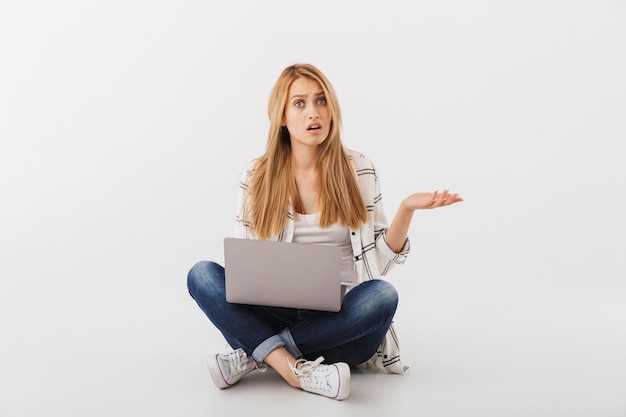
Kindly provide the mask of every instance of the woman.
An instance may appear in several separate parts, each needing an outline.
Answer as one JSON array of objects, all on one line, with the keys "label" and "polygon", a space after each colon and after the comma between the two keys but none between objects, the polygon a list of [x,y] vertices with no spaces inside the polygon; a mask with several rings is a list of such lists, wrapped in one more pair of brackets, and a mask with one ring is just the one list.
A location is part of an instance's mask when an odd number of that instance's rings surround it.
[{"label": "woman", "polygon": [[404,373],[392,324],[398,300],[396,290],[387,282],[376,278],[387,273],[394,265],[403,263],[409,251],[407,234],[414,210],[446,206],[463,200],[450,192],[416,193],[403,200],[394,219],[388,227],[383,210],[379,184],[374,167],[365,156],[344,148],[340,137],[341,115],[335,93],[330,83],[318,69],[308,63],[288,66],[279,77],[270,95],[269,106],[270,125],[266,152],[249,166],[242,177],[236,226],[236,237],[341,246],[343,253],[343,281],[356,280],[358,284],[347,293],[339,313],[235,304],[225,302],[224,268],[212,262],[199,262],[188,273],[188,287],[191,295],[234,350],[212,356],[207,363],[213,379],[218,388],[230,387],[251,371],[269,366],[276,370],[291,386],[339,400],[348,398],[350,390],[350,367],[370,361],[392,373]]}]

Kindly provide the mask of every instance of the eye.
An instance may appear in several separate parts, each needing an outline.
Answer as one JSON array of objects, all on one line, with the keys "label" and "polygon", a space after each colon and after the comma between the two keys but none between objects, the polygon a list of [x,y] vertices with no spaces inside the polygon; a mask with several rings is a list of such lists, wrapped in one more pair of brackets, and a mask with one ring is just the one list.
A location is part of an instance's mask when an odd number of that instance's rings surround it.
[{"label": "eye", "polygon": [[319,105],[325,105],[327,102],[325,98],[318,98],[317,103]]},{"label": "eye", "polygon": [[301,100],[297,100],[299,101],[294,102],[294,106],[297,107],[302,107],[304,106],[304,102]]}]

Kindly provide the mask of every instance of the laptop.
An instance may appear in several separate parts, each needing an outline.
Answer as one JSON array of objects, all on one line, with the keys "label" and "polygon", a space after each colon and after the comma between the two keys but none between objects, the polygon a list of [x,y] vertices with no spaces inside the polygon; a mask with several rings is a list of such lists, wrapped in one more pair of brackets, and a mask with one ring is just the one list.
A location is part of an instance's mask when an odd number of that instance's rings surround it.
[{"label": "laptop", "polygon": [[345,283],[341,281],[341,248],[333,246],[235,238],[224,238],[226,300],[235,303],[338,312],[340,310],[347,285],[355,285],[355,283]]}]

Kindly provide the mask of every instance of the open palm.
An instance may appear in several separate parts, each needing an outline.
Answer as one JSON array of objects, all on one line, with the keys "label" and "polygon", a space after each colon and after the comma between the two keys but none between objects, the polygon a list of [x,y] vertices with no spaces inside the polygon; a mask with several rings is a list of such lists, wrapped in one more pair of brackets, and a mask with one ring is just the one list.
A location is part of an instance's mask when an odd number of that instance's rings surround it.
[{"label": "open palm", "polygon": [[431,193],[422,192],[415,193],[406,198],[403,202],[403,207],[410,210],[425,209],[430,209],[447,206],[464,200],[456,193],[450,193],[448,189],[441,192],[437,190]]}]

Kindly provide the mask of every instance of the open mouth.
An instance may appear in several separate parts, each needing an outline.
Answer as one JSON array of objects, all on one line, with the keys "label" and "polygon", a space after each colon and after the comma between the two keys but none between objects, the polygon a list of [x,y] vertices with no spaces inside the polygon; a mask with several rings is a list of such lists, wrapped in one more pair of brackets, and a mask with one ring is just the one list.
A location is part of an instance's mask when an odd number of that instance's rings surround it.
[{"label": "open mouth", "polygon": [[321,129],[321,126],[317,125],[313,125],[309,127],[308,126],[307,130],[317,130]]}]

